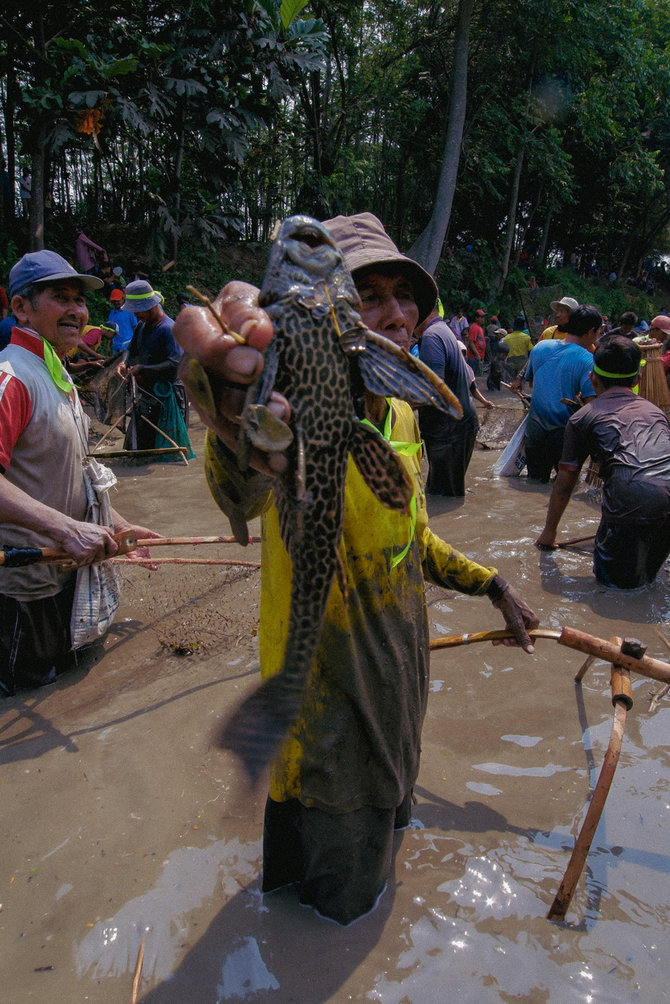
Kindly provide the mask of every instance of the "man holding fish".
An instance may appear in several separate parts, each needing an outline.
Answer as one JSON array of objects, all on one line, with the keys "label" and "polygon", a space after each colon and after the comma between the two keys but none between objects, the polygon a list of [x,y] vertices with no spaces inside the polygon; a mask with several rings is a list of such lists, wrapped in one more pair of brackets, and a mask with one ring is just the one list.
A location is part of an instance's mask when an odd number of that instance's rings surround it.
[{"label": "man holding fish", "polygon": [[[257,289],[235,281],[224,288],[211,309],[189,308],[179,315],[174,334],[186,352],[181,371],[207,427],[206,474],[212,493],[242,540],[248,518],[263,514],[260,652],[263,685],[228,719],[221,744],[238,752],[252,780],[273,760],[265,818],[263,891],[298,881],[301,901],[343,925],[370,911],[384,889],[391,862],[394,830],[409,824],[412,792],[419,768],[420,737],[427,697],[429,648],[424,579],[470,595],[488,595],[525,651],[534,651],[527,631],[538,626],[537,616],[493,568],[482,567],[450,547],[428,529],[420,461],[420,437],[410,403],[434,402],[441,393],[409,356],[411,334],[434,307],[438,291],[430,274],[398,250],[374,215],[365,213],[319,223],[300,216],[284,222],[264,279],[260,309]],[[325,324],[352,374],[341,411],[329,392],[341,375],[320,342]],[[293,637],[305,627],[302,604],[311,605],[310,591],[323,594],[323,616],[299,646]],[[345,439],[345,461],[340,485],[325,485]],[[313,354],[304,321],[306,305],[313,317]],[[319,435],[307,429],[322,402]],[[301,352],[291,350],[291,335],[297,338]],[[294,667],[307,653],[308,669]],[[310,536],[311,521],[321,526],[318,534]],[[301,593],[295,579],[309,578]],[[319,546],[330,534],[332,547]]]}]

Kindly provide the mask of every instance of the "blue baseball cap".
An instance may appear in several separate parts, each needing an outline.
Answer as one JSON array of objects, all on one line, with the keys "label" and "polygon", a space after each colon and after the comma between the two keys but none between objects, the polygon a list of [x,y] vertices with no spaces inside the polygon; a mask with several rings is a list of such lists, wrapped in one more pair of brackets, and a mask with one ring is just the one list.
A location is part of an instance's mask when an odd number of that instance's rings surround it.
[{"label": "blue baseball cap", "polygon": [[14,265],[9,274],[9,292],[10,298],[36,283],[52,282],[59,280],[77,280],[88,290],[101,289],[104,284],[102,280],[92,275],[78,273],[61,255],[47,249],[26,254]]}]

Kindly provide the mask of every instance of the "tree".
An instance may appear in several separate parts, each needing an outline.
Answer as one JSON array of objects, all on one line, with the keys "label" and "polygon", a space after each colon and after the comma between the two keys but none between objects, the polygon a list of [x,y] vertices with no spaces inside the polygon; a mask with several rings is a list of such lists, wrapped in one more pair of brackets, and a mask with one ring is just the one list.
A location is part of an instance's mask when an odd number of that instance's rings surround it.
[{"label": "tree", "polygon": [[432,274],[438,265],[449,223],[460,159],[460,151],[466,115],[467,85],[467,72],[470,29],[474,0],[460,0],[454,43],[454,56],[446,137],[437,191],[429,223],[410,250],[410,254]]}]

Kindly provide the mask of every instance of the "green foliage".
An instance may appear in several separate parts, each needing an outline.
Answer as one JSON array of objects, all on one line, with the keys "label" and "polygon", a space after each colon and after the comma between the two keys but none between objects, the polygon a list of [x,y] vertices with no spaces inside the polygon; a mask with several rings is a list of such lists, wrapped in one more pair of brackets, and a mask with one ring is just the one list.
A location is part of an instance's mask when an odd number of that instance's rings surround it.
[{"label": "green foliage", "polygon": [[[189,0],[188,5],[149,0],[97,7],[86,0],[24,5],[12,25],[24,43],[0,41],[5,136],[15,138],[14,169],[22,167],[40,146],[45,155],[45,186],[53,205],[45,220],[47,241],[71,246],[76,219],[95,235],[109,225],[131,234],[139,252],[150,248],[157,261],[175,256],[180,242],[208,254],[237,239],[265,240],[277,218],[299,210],[321,216],[365,210],[376,212],[403,249],[411,246],[431,215],[440,168],[451,88],[457,4],[428,0],[311,0],[306,18],[304,0]],[[515,226],[508,276],[496,305],[511,304],[525,274],[515,265],[519,252],[528,252],[539,276],[549,279],[546,264],[576,252],[622,274],[636,273],[649,255],[667,248],[670,217],[670,6],[663,0],[632,0],[619,6],[600,0],[483,0],[475,5],[471,30],[466,117],[457,186],[445,245],[454,252],[440,261],[437,276],[444,294],[474,305],[493,284],[504,257],[508,218]],[[9,221],[9,234],[22,251],[28,237],[24,220]],[[511,184],[520,151],[524,151],[517,203],[510,207]],[[620,293],[628,303],[632,287]]]},{"label": "green foliage", "polygon": [[308,0],[282,0],[280,11],[281,22],[284,28],[288,28],[292,21],[296,18],[298,13],[307,5]]}]

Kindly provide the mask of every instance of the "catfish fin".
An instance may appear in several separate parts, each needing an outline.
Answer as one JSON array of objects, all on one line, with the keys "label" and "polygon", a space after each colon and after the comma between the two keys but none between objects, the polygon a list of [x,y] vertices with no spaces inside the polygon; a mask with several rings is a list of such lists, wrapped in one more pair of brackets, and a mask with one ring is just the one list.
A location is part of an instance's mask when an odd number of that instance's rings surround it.
[{"label": "catfish fin", "polygon": [[253,787],[257,785],[261,775],[274,756],[288,730],[297,717],[301,705],[305,681],[292,679],[284,672],[279,672],[262,683],[234,710],[216,736],[217,745],[234,753],[239,757]]},{"label": "catfish fin", "polygon": [[459,401],[443,381],[425,364],[405,350],[376,333],[368,332],[366,351],[357,357],[362,378],[369,391],[380,396],[393,396],[406,401],[414,406],[431,405],[455,418],[462,418],[462,408]]},{"label": "catfish fin", "polygon": [[216,417],[216,406],[209,378],[203,366],[195,359],[189,359],[183,379],[193,400],[211,418]]},{"label": "catfish fin", "polygon": [[245,407],[242,417],[242,422],[247,436],[252,444],[267,453],[285,451],[290,445],[293,440],[293,433],[287,424],[272,413],[267,406],[259,404],[250,404]]},{"label": "catfish fin", "polygon": [[412,481],[402,461],[379,432],[360,422],[355,422],[351,435],[349,449],[359,471],[376,498],[387,508],[408,513],[413,491]]}]

